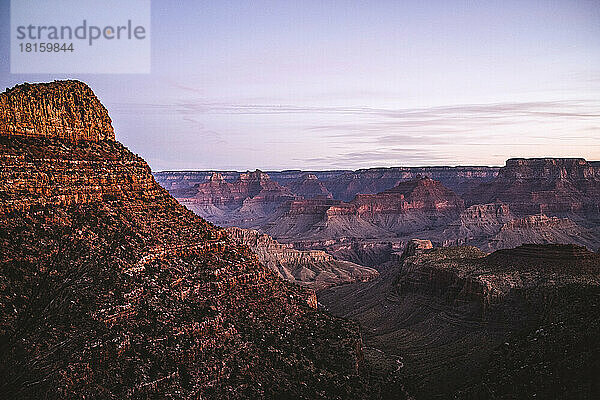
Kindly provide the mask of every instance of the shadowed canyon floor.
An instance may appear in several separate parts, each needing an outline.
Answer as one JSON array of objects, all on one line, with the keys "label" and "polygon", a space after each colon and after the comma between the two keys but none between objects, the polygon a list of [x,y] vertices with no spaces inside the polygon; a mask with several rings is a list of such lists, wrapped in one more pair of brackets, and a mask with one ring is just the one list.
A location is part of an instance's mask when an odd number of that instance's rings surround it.
[{"label": "shadowed canyon floor", "polygon": [[378,280],[372,282],[331,288],[320,293],[318,301],[335,314],[358,320],[363,328],[365,346],[379,351],[383,362],[400,367],[409,390],[417,398],[563,398],[596,398],[600,391],[597,381],[600,371],[600,255],[574,245],[528,245],[487,254],[474,247],[460,247],[411,251],[412,242],[401,261],[389,264]]}]

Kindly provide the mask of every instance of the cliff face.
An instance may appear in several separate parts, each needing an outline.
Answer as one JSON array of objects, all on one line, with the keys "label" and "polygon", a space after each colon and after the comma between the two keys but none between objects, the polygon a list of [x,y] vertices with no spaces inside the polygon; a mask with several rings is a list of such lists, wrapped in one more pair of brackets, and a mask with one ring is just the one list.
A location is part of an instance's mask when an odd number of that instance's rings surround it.
[{"label": "cliff face", "polygon": [[413,180],[399,183],[398,185],[381,193],[371,195],[367,194],[361,195],[357,195],[355,199],[349,203],[356,207],[356,211],[359,215],[380,213],[385,214],[407,213],[405,212],[416,211],[428,213],[451,214],[458,214],[464,207],[463,200],[453,192],[445,187],[440,182],[427,178],[418,178]]},{"label": "cliff face", "polygon": [[314,197],[332,198],[332,194],[329,192],[325,186],[318,178],[315,174],[306,174],[296,180],[291,182],[288,186],[293,193],[306,199],[316,198]]},{"label": "cliff face", "polygon": [[595,250],[600,242],[600,231],[582,226],[567,218],[549,217],[543,214],[530,215],[519,218],[514,215],[508,205],[501,203],[476,204],[463,211],[458,219],[449,223],[442,231],[432,233],[429,237],[438,244],[445,246],[468,245],[476,246],[485,251],[492,251],[505,248],[513,248],[525,243],[536,244],[558,243],[583,245]]},{"label": "cliff face", "polygon": [[263,230],[277,238],[310,240],[311,239],[337,239],[345,237],[356,238],[381,238],[392,237],[438,226],[457,217],[464,206],[462,199],[439,183],[428,178],[418,178],[411,181],[400,183],[395,187],[381,193],[370,195],[358,195],[348,203],[329,200],[301,200],[281,208],[279,213],[274,215],[269,224],[263,226]]},{"label": "cliff face", "polygon": [[[358,370],[362,357],[360,337],[354,324],[316,312],[313,293],[279,279],[245,247],[234,244],[224,232],[201,219],[183,207],[155,182],[146,163],[114,140],[105,110],[82,82],[59,82],[10,90],[0,95],[0,104],[4,105],[1,126],[14,126],[14,121],[35,121],[34,134],[23,135],[4,130],[0,133],[0,356],[0,392],[6,398],[224,398],[288,397],[320,398],[334,392],[342,396],[364,396],[364,381]],[[21,92],[26,91],[36,98],[27,104]]]},{"label": "cliff face", "polygon": [[349,201],[359,194],[375,194],[392,188],[402,182],[409,181],[425,176],[440,182],[446,187],[460,194],[482,183],[487,182],[495,178],[499,169],[495,167],[394,167],[392,168],[379,168],[363,169],[346,173],[326,182],[326,186],[336,199]]},{"label": "cliff face", "polygon": [[22,84],[6,91],[0,98],[0,134],[7,136],[50,137],[74,140],[98,141],[105,140],[115,140],[114,132],[107,111],[87,85],[77,81],[58,81],[53,83],[43,84]]},{"label": "cliff face", "polygon": [[176,190],[179,201],[197,214],[208,219],[212,222],[227,226],[256,226],[275,211],[283,203],[297,198],[288,189],[271,180],[268,175],[258,170],[252,172],[243,173],[232,183],[226,181],[220,173],[213,173],[207,182],[197,184],[193,188]]},{"label": "cliff face", "polygon": [[[319,171],[303,171],[299,170],[283,171],[267,171],[270,178],[281,185],[289,188],[295,195],[307,198],[313,197],[318,192],[314,191],[303,194],[304,189],[302,183],[309,174],[311,181],[311,185],[319,186],[318,191],[323,192],[321,185],[326,189],[325,195],[330,193],[333,198],[338,200],[349,201],[359,194],[375,194],[391,188],[401,182],[413,180],[420,176],[425,176],[438,181],[458,194],[462,194],[482,183],[492,181],[497,175],[499,167],[474,167],[404,167],[363,169],[354,171],[341,170]],[[232,171],[166,171],[153,173],[160,184],[172,193],[175,197],[179,197],[177,190],[193,188],[196,184],[208,181],[213,172],[219,172],[227,182],[234,182],[242,173]]]},{"label": "cliff face", "polygon": [[519,216],[543,213],[547,215],[556,216],[574,215],[598,220],[599,216],[600,196],[600,177],[595,167],[583,159],[510,159],[499,172],[497,178],[474,189],[465,195],[467,202],[471,204],[499,201],[509,205],[513,211]]},{"label": "cliff face", "polygon": [[407,254],[397,263],[389,265],[378,280],[348,287],[335,287],[325,290],[319,300],[335,314],[358,320],[364,329],[366,346],[377,348],[387,355],[387,362],[401,366],[412,394],[420,398],[516,398],[529,397],[554,398],[595,398],[599,394],[595,384],[597,367],[600,306],[600,256],[582,247],[570,245],[529,245],[498,251],[489,255],[474,247],[469,246],[427,250],[427,243],[419,252],[407,245]]},{"label": "cliff face", "polygon": [[301,251],[294,249],[289,245],[280,244],[268,235],[262,234],[257,231],[238,228],[228,228],[227,232],[237,243],[247,245],[258,257],[261,263],[275,271],[279,276],[292,282],[318,290],[337,285],[368,281],[380,275],[376,270],[346,261],[337,260],[323,251],[317,250],[311,250]]}]

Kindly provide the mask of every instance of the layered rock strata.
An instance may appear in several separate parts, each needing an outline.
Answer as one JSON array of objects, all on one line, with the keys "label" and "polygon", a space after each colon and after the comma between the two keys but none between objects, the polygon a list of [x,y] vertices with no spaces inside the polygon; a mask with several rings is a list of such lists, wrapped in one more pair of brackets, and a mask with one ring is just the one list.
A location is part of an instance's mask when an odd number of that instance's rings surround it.
[{"label": "layered rock strata", "polygon": [[115,140],[114,131],[111,124],[111,120],[106,110],[88,86],[78,81],[58,81],[47,84],[25,84],[16,86],[6,91],[0,99],[0,134],[6,136],[49,137],[76,140],[96,141],[105,140]]},{"label": "layered rock strata", "polygon": [[504,167],[500,169],[497,178],[481,185],[465,194],[465,198],[469,204],[485,203],[499,201],[509,205],[512,211],[518,216],[523,216],[535,214],[545,214],[551,216],[576,216],[596,220],[600,218],[599,210],[600,204],[600,176],[597,169],[585,160],[577,158],[554,159],[548,158],[538,159],[509,159]]},{"label": "layered rock strata", "polygon": [[289,245],[280,244],[272,238],[255,230],[250,230],[232,227],[227,229],[228,234],[239,244],[247,245],[258,257],[261,263],[275,271],[279,276],[292,282],[318,290],[337,285],[359,282],[366,282],[378,276],[378,272],[374,269],[346,261],[338,260],[323,251],[317,250],[311,250],[301,251],[294,249]]},{"label": "layered rock strata", "polygon": [[418,398],[521,398],[528,397],[551,398],[595,398],[599,393],[595,378],[600,350],[598,344],[600,308],[600,256],[582,247],[571,245],[527,245],[516,248],[498,251],[489,255],[474,247],[457,247],[426,250],[412,254],[410,246],[401,261],[388,267],[378,280],[349,287],[335,287],[325,290],[320,297],[320,302],[336,314],[359,321],[364,329],[366,348],[376,348],[386,361],[401,368],[411,391]]},{"label": "layered rock strata", "polygon": [[1,126],[14,126],[15,121],[35,121],[34,134],[23,135],[4,130],[0,134],[0,349],[0,392],[4,398],[174,398],[340,398],[377,396],[378,388],[362,374],[363,357],[360,337],[354,324],[316,311],[314,293],[280,279],[244,246],[238,246],[224,232],[185,209],[154,181],[147,164],[113,139],[107,112],[84,84],[77,82],[58,82],[49,84],[18,86],[0,95],[3,108]]}]

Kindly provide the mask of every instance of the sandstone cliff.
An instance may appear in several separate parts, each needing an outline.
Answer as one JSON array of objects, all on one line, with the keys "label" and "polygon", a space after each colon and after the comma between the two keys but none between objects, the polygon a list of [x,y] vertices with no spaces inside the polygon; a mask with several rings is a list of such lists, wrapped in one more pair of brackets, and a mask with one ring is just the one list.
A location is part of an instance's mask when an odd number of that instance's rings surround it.
[{"label": "sandstone cliff", "polygon": [[0,358],[0,392],[4,398],[260,398],[292,397],[297,398],[364,397],[378,390],[359,370],[363,361],[360,338],[355,324],[317,312],[313,293],[282,280],[261,264],[253,253],[228,239],[226,233],[185,209],[154,181],[147,164],[113,139],[109,116],[88,87],[79,82],[57,82],[49,84],[18,86],[0,95],[2,114],[0,138]]},{"label": "sandstone cliff", "polygon": [[377,194],[358,195],[351,201],[346,203],[333,200],[302,200],[287,204],[279,210],[262,229],[267,233],[279,239],[335,239],[344,237],[359,238],[386,238],[438,227],[456,218],[464,207],[462,199],[439,183],[428,178],[420,177],[414,180],[400,183],[395,187]]},{"label": "sandstone cliff", "polygon": [[258,171],[243,173],[232,183],[226,181],[220,173],[213,173],[207,182],[197,184],[193,188],[178,190],[176,194],[179,201],[197,214],[217,224],[227,226],[254,227],[259,225],[283,203],[297,198],[289,189],[274,182],[262,171]]},{"label": "sandstone cliff", "polygon": [[600,244],[600,230],[585,227],[567,218],[549,217],[543,214],[531,215],[519,218],[514,215],[508,205],[499,203],[473,205],[462,212],[459,219],[451,222],[441,231],[430,234],[429,238],[444,246],[469,245],[476,246],[485,251],[492,251],[505,248],[512,248],[524,244],[543,244],[552,243],[585,245],[590,249],[595,250]]},{"label": "sandstone cliff", "polygon": [[57,81],[49,84],[22,84],[6,91],[0,99],[0,134],[7,136],[45,137],[54,137],[72,140],[86,140],[90,141],[109,140],[115,140],[114,133],[108,113],[88,86],[78,81]]},{"label": "sandstone cliff", "polygon": [[600,178],[596,168],[583,159],[557,159],[543,158],[541,159],[513,159],[507,160],[506,165],[500,169],[497,178],[490,182],[485,183],[465,194],[465,198],[469,204],[478,204],[499,201],[509,205],[512,211],[518,216],[523,216],[542,213],[551,216],[564,216],[579,217],[597,222],[600,218]]},{"label": "sandstone cliff", "polygon": [[306,174],[298,179],[289,183],[289,189],[296,195],[306,199],[316,198],[314,197],[333,198],[332,194],[329,192],[325,186],[318,178],[315,174]]},{"label": "sandstone cliff", "polygon": [[351,262],[334,259],[331,255],[319,250],[311,250],[301,251],[294,249],[289,245],[280,244],[272,238],[255,230],[250,230],[232,227],[227,229],[228,234],[239,244],[247,245],[258,257],[261,263],[275,271],[279,276],[292,282],[318,290],[333,286],[344,284],[369,281],[379,275],[377,271],[371,268],[362,266]]}]

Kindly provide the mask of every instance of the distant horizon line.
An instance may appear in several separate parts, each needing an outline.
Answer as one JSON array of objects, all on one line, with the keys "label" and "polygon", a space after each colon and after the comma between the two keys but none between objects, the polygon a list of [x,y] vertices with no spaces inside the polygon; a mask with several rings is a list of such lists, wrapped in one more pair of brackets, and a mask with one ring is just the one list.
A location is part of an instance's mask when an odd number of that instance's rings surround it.
[{"label": "distant horizon line", "polygon": [[591,164],[600,163],[600,160],[588,160],[583,157],[533,157],[529,158],[525,157],[513,157],[506,159],[505,165],[477,165],[473,164],[469,165],[432,165],[410,166],[386,166],[366,167],[354,169],[348,168],[342,168],[316,169],[310,168],[306,169],[294,168],[291,169],[287,168],[281,169],[267,168],[263,169],[259,168],[235,169],[230,169],[226,168],[222,169],[215,168],[211,169],[173,169],[151,170],[152,173],[185,172],[233,172],[237,173],[252,172],[258,171],[267,173],[272,172],[330,172],[334,171],[353,172],[364,170],[400,169],[403,168],[411,169],[434,168],[483,168],[498,169],[506,166],[506,162],[510,160],[581,160]]}]

